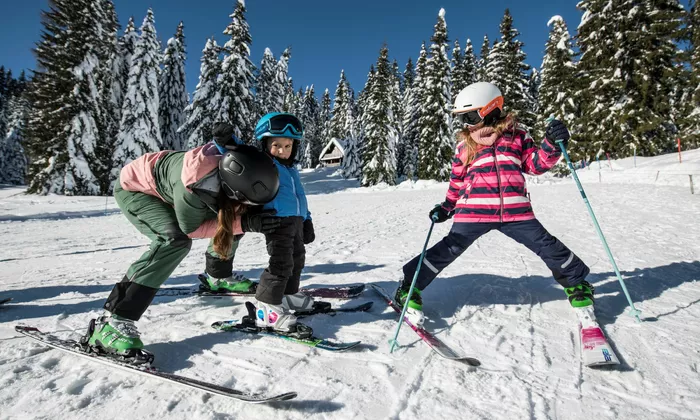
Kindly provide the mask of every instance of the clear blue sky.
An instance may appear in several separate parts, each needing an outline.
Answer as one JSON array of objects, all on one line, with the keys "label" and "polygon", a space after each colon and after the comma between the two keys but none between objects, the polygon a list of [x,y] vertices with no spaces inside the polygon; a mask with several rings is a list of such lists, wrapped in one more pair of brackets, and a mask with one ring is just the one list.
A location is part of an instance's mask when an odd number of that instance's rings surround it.
[{"label": "clear blue sky", "polygon": [[[457,38],[463,49],[467,38],[471,38],[477,54],[486,33],[493,42],[499,35],[498,28],[505,9],[509,7],[514,19],[514,25],[520,32],[529,65],[540,66],[548,33],[547,21],[554,15],[562,15],[573,36],[583,14],[575,8],[578,0],[544,0],[514,1],[492,0],[484,2],[461,0],[426,1],[364,0],[341,2],[322,0],[247,0],[247,17],[253,41],[251,48],[252,60],[258,66],[266,46],[277,56],[288,46],[293,47],[289,71],[296,89],[313,83],[319,98],[325,88],[333,95],[341,69],[344,69],[353,89],[358,93],[364,85],[370,65],[376,61],[379,50],[385,41],[388,45],[391,59],[397,59],[402,71],[408,58],[416,59],[423,39],[429,43],[440,7],[445,8],[448,33],[451,43]],[[115,5],[122,27],[132,14],[139,27],[149,6],[154,9],[158,34],[164,44],[174,33],[180,20],[184,21],[187,51],[187,88],[192,93],[197,83],[201,53],[207,37],[214,35],[221,45],[227,40],[222,33],[229,21],[236,0],[177,1],[169,0],[116,0]],[[0,20],[0,64],[18,74],[21,69],[31,69],[36,64],[31,49],[41,33],[40,11],[47,8],[48,0],[11,1],[4,5]]]}]

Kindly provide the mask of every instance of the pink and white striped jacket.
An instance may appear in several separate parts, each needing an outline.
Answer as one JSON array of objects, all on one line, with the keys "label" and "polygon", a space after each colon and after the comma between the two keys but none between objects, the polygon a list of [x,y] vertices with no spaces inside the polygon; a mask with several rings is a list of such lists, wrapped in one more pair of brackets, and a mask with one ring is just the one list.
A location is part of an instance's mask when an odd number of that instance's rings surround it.
[{"label": "pink and white striped jacket", "polygon": [[503,133],[492,146],[480,146],[470,164],[465,166],[460,158],[463,149],[463,145],[458,146],[453,160],[450,184],[445,201],[442,206],[449,211],[455,210],[454,222],[480,223],[524,221],[535,218],[527,193],[523,172],[532,175],[540,175],[552,168],[559,160],[561,152],[545,138],[542,142],[541,147],[537,148],[528,132],[517,129]]}]

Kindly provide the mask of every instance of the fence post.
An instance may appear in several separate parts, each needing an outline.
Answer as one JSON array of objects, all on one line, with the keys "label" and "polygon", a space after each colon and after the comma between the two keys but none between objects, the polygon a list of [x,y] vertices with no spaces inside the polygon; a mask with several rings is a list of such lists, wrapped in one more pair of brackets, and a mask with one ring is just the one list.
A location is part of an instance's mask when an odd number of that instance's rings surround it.
[{"label": "fence post", "polygon": [[655,183],[657,182],[660,172],[661,171],[657,171],[656,177],[655,179]]},{"label": "fence post", "polygon": [[607,158],[611,171],[613,170],[610,157],[609,153],[606,153]]},{"label": "fence post", "polygon": [[693,179],[691,174],[689,174],[690,184],[691,195],[692,194],[694,194],[694,190]]},{"label": "fence post", "polygon": [[679,157],[679,163],[682,163],[681,148],[681,142],[680,138],[677,138],[678,151]]}]

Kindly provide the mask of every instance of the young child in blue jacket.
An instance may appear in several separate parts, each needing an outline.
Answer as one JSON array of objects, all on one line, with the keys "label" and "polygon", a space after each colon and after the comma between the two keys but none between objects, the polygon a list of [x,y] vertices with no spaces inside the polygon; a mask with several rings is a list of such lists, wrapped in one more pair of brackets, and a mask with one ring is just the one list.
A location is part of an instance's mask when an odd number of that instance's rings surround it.
[{"label": "young child in blue jacket", "polygon": [[303,135],[303,127],[298,118],[291,114],[275,112],[267,114],[258,121],[255,132],[255,137],[264,151],[272,157],[279,171],[279,190],[275,199],[265,205],[262,210],[274,210],[276,216],[281,218],[280,226],[271,233],[265,234],[267,249],[270,257],[268,266],[260,277],[260,282],[256,290],[258,305],[256,312],[256,326],[287,332],[296,332],[297,320],[293,312],[303,312],[313,309],[313,299],[298,293],[301,272],[305,263],[305,245],[314,241],[315,235],[306,197],[298,171],[294,166],[296,153]]}]

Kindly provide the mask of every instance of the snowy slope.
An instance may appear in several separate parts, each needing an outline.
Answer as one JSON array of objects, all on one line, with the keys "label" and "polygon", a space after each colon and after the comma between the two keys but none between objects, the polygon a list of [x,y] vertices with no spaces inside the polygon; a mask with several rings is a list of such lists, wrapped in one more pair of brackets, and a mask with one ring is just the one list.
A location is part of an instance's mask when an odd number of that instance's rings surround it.
[{"label": "snowy slope", "polygon": [[[99,311],[114,282],[120,280],[129,263],[146,250],[147,242],[120,214],[112,198],[16,195],[22,190],[0,187],[0,295],[15,299],[0,310],[0,419],[51,418],[91,419],[97,418],[217,419],[232,418],[301,419],[470,418],[497,419],[695,419],[700,414],[700,222],[700,194],[690,195],[688,186],[645,182],[637,171],[677,170],[669,156],[638,160],[636,171],[627,161],[613,162],[615,178],[598,178],[597,167],[580,176],[631,293],[646,322],[638,326],[626,312],[626,303],[573,181],[554,179],[529,186],[536,213],[546,227],[574,250],[591,266],[599,320],[624,364],[618,370],[583,369],[578,358],[575,316],[540,258],[497,232],[484,236],[423,293],[430,328],[456,350],[480,358],[484,367],[476,369],[439,359],[406,328],[399,337],[404,346],[397,355],[389,355],[387,342],[392,335],[396,317],[369,290],[353,303],[375,300],[372,312],[307,318],[316,333],[340,340],[363,340],[360,350],[341,353],[323,352],[272,339],[214,332],[210,322],[242,316],[244,299],[157,298],[138,325],[160,369],[245,390],[271,392],[298,391],[299,399],[270,406],[248,405],[109,369],[15,337],[14,324],[36,325],[47,331],[82,330]],[[317,241],[308,247],[307,266],[302,278],[303,286],[376,282],[392,290],[403,263],[420,250],[429,226],[427,211],[442,199],[447,185],[428,182],[365,189],[326,170],[303,173],[317,232]],[[261,235],[247,235],[236,258],[236,269],[255,278],[268,260]],[[165,286],[193,285],[204,264],[205,241],[196,241],[192,251]],[[700,152],[684,153],[683,167],[700,166]],[[436,227],[431,244],[448,232],[449,222]]]}]

